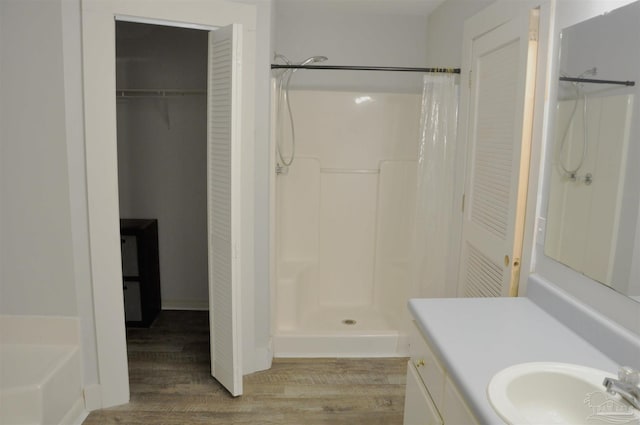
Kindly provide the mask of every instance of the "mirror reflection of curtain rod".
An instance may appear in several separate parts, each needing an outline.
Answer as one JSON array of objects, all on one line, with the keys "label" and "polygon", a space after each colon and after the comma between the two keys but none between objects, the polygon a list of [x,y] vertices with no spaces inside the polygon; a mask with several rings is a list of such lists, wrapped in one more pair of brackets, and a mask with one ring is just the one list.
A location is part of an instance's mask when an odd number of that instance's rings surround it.
[{"label": "mirror reflection of curtain rod", "polygon": [[272,64],[270,69],[311,69],[334,70],[348,70],[371,71],[391,71],[414,72],[437,73],[449,73],[460,74],[460,68],[421,68],[399,67],[389,67],[367,66],[345,66],[323,65],[298,65],[276,64]]},{"label": "mirror reflection of curtain rod", "polygon": [[606,84],[617,85],[631,86],[635,86],[635,81],[620,81],[612,80],[590,79],[583,78],[567,77],[560,77],[559,80],[562,81],[574,82],[583,83]]}]

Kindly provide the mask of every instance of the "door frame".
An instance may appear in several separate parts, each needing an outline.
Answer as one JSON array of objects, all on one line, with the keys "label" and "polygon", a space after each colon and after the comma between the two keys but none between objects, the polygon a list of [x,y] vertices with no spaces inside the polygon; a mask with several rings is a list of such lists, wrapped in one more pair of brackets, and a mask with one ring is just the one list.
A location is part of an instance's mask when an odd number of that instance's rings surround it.
[{"label": "door frame", "polygon": [[[202,0],[185,2],[178,0],[163,2],[152,2],[141,0],[82,0],[82,21],[84,108],[89,244],[100,398],[99,405],[90,408],[113,406],[129,402],[129,387],[121,274],[117,157],[115,78],[115,19],[120,18],[142,22],[202,29],[212,29],[235,23],[241,24],[244,30],[242,84],[245,88],[242,95],[242,118],[243,126],[241,148],[241,196],[244,207],[241,220],[241,246],[253,247],[253,210],[254,188],[253,164],[254,136],[254,101],[256,7],[227,1],[213,2]],[[243,350],[252,349],[255,342],[246,336],[253,335],[253,250],[248,249],[243,259],[240,280],[242,289],[243,317],[242,323],[249,328],[243,341]]]}]

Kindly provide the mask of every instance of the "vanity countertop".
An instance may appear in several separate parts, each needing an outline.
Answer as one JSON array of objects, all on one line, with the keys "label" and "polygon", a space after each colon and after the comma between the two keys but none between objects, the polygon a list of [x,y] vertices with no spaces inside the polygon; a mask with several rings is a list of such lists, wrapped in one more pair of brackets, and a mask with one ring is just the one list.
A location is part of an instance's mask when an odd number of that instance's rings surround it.
[{"label": "vanity countertop", "polygon": [[478,420],[482,423],[491,424],[504,423],[491,407],[486,394],[486,387],[495,373],[511,365],[527,362],[548,361],[578,364],[616,373],[618,365],[567,327],[527,298],[455,298],[451,299],[413,299],[409,301],[409,308],[416,322]]}]

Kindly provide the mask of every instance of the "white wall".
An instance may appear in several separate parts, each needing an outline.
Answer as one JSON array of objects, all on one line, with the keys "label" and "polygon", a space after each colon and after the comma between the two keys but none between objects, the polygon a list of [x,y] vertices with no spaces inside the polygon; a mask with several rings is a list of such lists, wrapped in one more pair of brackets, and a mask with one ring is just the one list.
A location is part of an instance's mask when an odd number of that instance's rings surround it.
[{"label": "white wall", "polygon": [[[117,104],[118,114],[118,168],[121,218],[158,218],[161,292],[163,308],[208,309],[206,165],[206,95],[163,98],[120,99]],[[197,89],[206,92],[208,32],[130,23],[118,23],[117,28],[117,88],[138,88]]]},{"label": "white wall", "polygon": [[430,14],[428,18],[426,51],[428,61],[435,66],[452,67],[460,67],[462,62],[462,50],[463,30],[464,20],[474,15],[496,0],[448,0],[443,3]]},{"label": "white wall", "polygon": [[[348,2],[330,2],[279,0],[276,7],[274,51],[285,56],[292,62],[299,62],[311,56],[319,55],[328,56],[327,65],[359,65],[413,67],[440,66],[440,64],[427,63],[424,45],[427,35],[426,15],[393,13],[382,13],[359,3],[359,8]],[[365,90],[420,93],[422,88],[422,75],[417,73],[345,71],[326,71],[298,71],[292,79],[291,87],[344,89],[348,90]]]},{"label": "white wall", "polygon": [[2,57],[0,65],[1,84],[0,89],[0,114],[2,118],[1,188],[0,196],[2,200],[1,243],[2,273],[0,281],[0,311],[4,314],[59,315],[72,316],[77,315],[74,269],[74,251],[71,227],[70,196],[66,138],[67,134],[65,108],[65,71],[63,61],[63,23],[60,1],[21,1],[7,0],[0,3]]}]

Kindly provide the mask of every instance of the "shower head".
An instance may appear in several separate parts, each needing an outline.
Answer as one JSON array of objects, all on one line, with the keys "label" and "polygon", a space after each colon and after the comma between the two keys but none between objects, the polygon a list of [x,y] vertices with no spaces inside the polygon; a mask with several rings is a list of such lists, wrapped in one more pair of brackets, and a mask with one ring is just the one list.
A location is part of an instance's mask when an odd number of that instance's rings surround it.
[{"label": "shower head", "polygon": [[597,74],[597,68],[595,67],[593,67],[586,70],[577,77],[579,78],[583,78],[583,77],[588,75],[592,76],[596,76]]},{"label": "shower head", "polygon": [[299,64],[301,66],[307,65],[311,63],[317,63],[326,61],[328,58],[325,56],[314,56],[310,57]]}]

